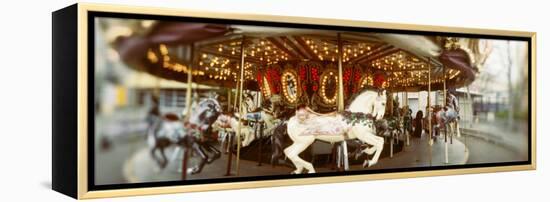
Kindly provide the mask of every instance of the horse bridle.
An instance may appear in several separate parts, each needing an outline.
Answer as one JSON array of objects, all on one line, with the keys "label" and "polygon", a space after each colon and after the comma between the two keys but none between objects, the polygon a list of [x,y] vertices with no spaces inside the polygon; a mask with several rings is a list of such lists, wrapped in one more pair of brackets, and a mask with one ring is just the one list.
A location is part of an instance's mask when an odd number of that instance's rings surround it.
[{"label": "horse bridle", "polygon": [[[193,130],[196,130],[201,133],[205,131],[201,128],[202,124],[192,123],[187,120],[183,124],[185,128]],[[214,102],[214,106],[215,107],[209,107],[208,111],[209,110],[213,110],[217,113],[219,113],[221,108],[215,101],[210,98],[207,100],[206,101]]]}]

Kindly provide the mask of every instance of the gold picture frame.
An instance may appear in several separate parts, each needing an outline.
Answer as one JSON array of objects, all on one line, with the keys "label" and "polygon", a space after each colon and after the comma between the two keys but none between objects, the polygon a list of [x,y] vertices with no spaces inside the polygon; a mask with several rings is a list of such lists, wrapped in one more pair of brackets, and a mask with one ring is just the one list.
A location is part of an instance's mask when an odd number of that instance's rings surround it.
[{"label": "gold picture frame", "polygon": [[[74,63],[61,64],[64,62],[56,63],[56,53],[54,52],[54,116],[62,111],[56,111],[64,106],[55,107],[57,102],[64,101],[62,96],[55,100],[56,88],[64,84],[74,85],[74,93],[71,98],[74,102],[76,109],[72,108],[76,120],[75,131],[60,130],[54,117],[54,166],[53,189],[78,199],[85,199],[142,195],[176,193],[251,188],[328,183],[419,177],[483,173],[528,170],[536,170],[536,164],[536,65],[536,32],[530,32],[452,27],[375,22],[298,17],[234,13],[211,12],[175,9],[112,5],[79,3],[54,13],[54,34],[68,35],[72,32],[55,31],[62,28],[73,29],[76,34],[73,49],[62,49],[75,51]],[[216,183],[184,185],[178,185],[97,190],[90,190],[89,185],[89,158],[90,124],[93,113],[89,111],[92,100],[88,98],[90,86],[89,79],[94,78],[89,71],[89,45],[89,29],[92,25],[89,18],[90,14],[100,12],[130,14],[151,16],[188,17],[211,19],[220,19],[254,21],[277,23],[293,23],[300,24],[358,28],[369,28],[385,30],[397,30],[414,33],[427,32],[438,32],[508,37],[518,37],[529,38],[530,50],[530,70],[530,124],[530,164],[501,166],[441,169],[435,170],[389,172],[370,174],[309,177],[305,178],[277,179]],[[58,70],[62,72],[66,68],[76,68],[75,75],[65,75],[74,78],[74,83],[61,83],[55,85],[60,76],[66,74],[55,69],[64,65],[68,66]],[[54,173],[68,172],[77,174],[75,176],[69,175],[62,179]],[[65,25],[67,18],[71,18],[75,21],[69,25]],[[58,46],[61,54],[61,45],[54,39],[54,48]],[[75,144],[74,147],[63,147],[68,144]],[[73,156],[62,152],[74,152]],[[292,72],[295,77],[297,72]],[[65,59],[58,57],[60,61]],[[299,95],[305,93],[300,91]],[[56,30],[56,23],[59,25]],[[68,64],[77,64],[72,66]]]}]

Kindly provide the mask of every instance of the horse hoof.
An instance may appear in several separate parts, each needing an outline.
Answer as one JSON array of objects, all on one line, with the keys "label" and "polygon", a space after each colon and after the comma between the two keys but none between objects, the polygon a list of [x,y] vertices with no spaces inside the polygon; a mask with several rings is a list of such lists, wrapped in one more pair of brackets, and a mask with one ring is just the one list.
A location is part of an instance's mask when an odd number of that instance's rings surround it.
[{"label": "horse hoof", "polygon": [[187,171],[188,174],[195,174],[200,173],[200,170],[197,168],[188,168]]},{"label": "horse hoof", "polygon": [[371,167],[377,164],[377,161],[371,161],[368,163],[368,167]]},{"label": "horse hoof", "polygon": [[370,167],[368,160],[365,160],[363,163],[362,167],[363,165],[363,169],[364,168]]}]

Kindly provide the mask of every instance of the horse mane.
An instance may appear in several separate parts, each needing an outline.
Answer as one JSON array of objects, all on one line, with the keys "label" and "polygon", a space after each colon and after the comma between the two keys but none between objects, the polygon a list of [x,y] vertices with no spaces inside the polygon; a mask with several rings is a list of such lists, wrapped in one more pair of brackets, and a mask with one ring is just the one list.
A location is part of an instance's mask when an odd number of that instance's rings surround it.
[{"label": "horse mane", "polygon": [[348,108],[355,99],[359,96],[368,91],[373,91],[377,92],[381,90],[382,89],[374,87],[368,86],[366,86],[363,88],[358,92],[354,94],[350,97],[348,99],[346,103],[345,104],[345,108]]}]

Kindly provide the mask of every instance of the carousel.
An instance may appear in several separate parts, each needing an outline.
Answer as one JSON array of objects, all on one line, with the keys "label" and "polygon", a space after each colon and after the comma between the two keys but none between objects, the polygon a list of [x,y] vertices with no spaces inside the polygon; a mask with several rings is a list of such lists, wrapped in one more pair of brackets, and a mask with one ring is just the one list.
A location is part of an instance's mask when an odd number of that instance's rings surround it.
[{"label": "carousel", "polygon": [[[375,165],[381,157],[391,157],[409,144],[409,139],[412,132],[412,116],[408,107],[408,93],[428,91],[426,125],[428,134],[432,137],[440,133],[445,135],[445,146],[452,143],[453,135],[460,136],[458,121],[458,111],[452,91],[467,86],[474,81],[487,55],[483,40],[453,37],[323,30],[172,22],[152,22],[145,30],[114,39],[112,44],[125,64],[134,69],[161,78],[188,84],[185,97],[186,109],[180,114],[157,114],[153,116],[148,134],[153,142],[150,146],[153,154],[171,144],[181,146],[181,178],[186,180],[189,174],[197,174],[222,155],[227,155],[225,172],[218,175],[240,175],[241,161],[269,162],[274,165],[286,163],[292,167],[295,174],[316,172],[316,168],[323,165],[314,160],[315,155],[305,158],[298,156],[316,142],[328,143],[332,146],[327,159],[339,170],[349,170],[350,164],[358,163],[365,167]],[[194,88],[200,86],[216,87],[218,94],[200,99],[194,95]],[[431,93],[439,90],[444,96],[439,104],[432,106]],[[179,130],[177,138],[162,138],[170,130]],[[163,158],[158,161],[161,165],[179,158],[166,158],[162,150]],[[199,161],[190,163],[191,157],[198,157]],[[434,139],[430,137],[426,144],[432,145]],[[399,94],[403,100],[401,104],[395,96]]]}]

